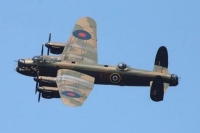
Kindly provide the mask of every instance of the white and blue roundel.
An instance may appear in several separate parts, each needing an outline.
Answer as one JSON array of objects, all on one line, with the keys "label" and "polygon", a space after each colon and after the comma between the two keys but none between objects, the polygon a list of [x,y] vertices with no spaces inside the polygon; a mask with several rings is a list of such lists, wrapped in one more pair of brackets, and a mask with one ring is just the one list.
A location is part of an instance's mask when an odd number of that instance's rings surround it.
[{"label": "white and blue roundel", "polygon": [[121,80],[121,76],[117,73],[112,73],[110,76],[110,81],[113,83],[119,83]]}]

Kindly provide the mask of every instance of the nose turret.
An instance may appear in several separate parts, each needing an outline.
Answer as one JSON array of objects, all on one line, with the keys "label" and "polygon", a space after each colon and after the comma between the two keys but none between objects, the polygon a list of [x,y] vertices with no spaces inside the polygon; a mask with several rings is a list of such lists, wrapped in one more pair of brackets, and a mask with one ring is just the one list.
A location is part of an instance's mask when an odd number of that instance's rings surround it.
[{"label": "nose turret", "polygon": [[18,63],[15,70],[18,72],[20,72],[24,71],[25,61],[24,59],[20,59],[19,58]]},{"label": "nose turret", "polygon": [[19,67],[23,67],[25,63],[25,60],[23,59],[19,59],[18,61],[18,65]]},{"label": "nose turret", "polygon": [[19,59],[17,62],[17,64],[15,68],[15,71],[23,75],[30,76],[35,76],[36,74],[37,69],[36,68],[34,65],[33,60],[30,58],[26,58],[28,59]]},{"label": "nose turret", "polygon": [[24,64],[25,62],[25,60],[23,59],[19,59],[18,62],[18,64]]}]

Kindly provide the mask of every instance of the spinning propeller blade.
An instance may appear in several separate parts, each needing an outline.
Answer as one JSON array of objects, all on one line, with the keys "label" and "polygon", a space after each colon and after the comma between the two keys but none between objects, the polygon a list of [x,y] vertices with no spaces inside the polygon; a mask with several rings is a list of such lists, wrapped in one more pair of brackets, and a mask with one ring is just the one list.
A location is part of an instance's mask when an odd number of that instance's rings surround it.
[{"label": "spinning propeller blade", "polygon": [[37,89],[39,86],[39,78],[38,80],[39,76],[39,71],[37,71],[36,82],[35,91],[35,95],[37,93]]},{"label": "spinning propeller blade", "polygon": [[44,44],[42,44],[41,55],[42,57],[43,55]]},{"label": "spinning propeller blade", "polygon": [[51,33],[49,33],[49,38],[48,42],[52,41],[51,40]]},{"label": "spinning propeller blade", "polygon": [[38,98],[38,102],[40,102],[41,92],[39,92]]},{"label": "spinning propeller blade", "polygon": [[[49,36],[48,43],[46,43],[46,45],[47,47],[51,41],[51,33],[49,33]],[[48,46],[47,54],[48,56],[49,54],[49,50],[50,50]]]},{"label": "spinning propeller blade", "polygon": [[[36,81],[35,79],[36,82],[35,93],[36,94],[38,90],[38,87],[40,87],[39,72],[40,71],[37,71]],[[41,92],[39,90],[38,101],[39,102],[40,102]]]}]

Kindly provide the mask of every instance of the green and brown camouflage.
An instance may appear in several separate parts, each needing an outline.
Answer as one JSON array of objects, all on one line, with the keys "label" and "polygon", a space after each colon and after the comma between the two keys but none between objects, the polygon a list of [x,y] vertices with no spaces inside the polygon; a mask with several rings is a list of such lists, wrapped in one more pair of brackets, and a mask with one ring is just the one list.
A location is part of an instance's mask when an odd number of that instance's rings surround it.
[{"label": "green and brown camouflage", "polygon": [[[93,87],[93,84],[113,85],[128,86],[151,86],[151,91],[150,96],[152,100],[159,101],[163,100],[163,94],[166,90],[168,86],[178,86],[178,76],[173,74],[169,74],[168,69],[168,53],[166,47],[163,46],[159,48],[156,57],[153,71],[142,70],[129,67],[124,63],[120,63],[116,66],[106,65],[102,65],[98,64],[97,55],[97,45],[96,24],[93,18],[85,17],[78,20],[66,45],[61,55],[62,56],[36,56],[30,59],[19,59],[18,64],[16,71],[24,75],[35,77],[34,79],[37,83],[36,86],[36,90],[40,92],[39,95],[39,99],[42,92],[42,98],[57,98],[61,97],[63,103],[70,106],[81,106],[86,99]],[[156,85],[158,86],[156,89]]]},{"label": "green and brown camouflage", "polygon": [[[67,42],[67,47],[65,47],[62,54],[61,55],[61,60],[64,61],[71,61],[75,62],[84,63],[96,64],[98,63],[97,54],[97,42],[96,27],[96,23],[93,19],[88,17],[85,17],[78,20],[72,32],[72,34]],[[85,33],[81,31],[83,31],[88,31]],[[79,35],[80,34],[80,37],[78,38]],[[80,33],[78,32],[80,31]],[[76,35],[77,33],[77,36]]]},{"label": "green and brown camouflage", "polygon": [[81,106],[86,99],[89,94],[91,91],[93,87],[94,81],[94,77],[89,76],[85,74],[76,71],[65,69],[61,69],[59,70],[58,71],[56,81],[61,99],[64,104],[71,106]]},{"label": "green and brown camouflage", "polygon": [[[153,78],[157,75],[161,75],[164,80],[164,81],[168,83],[172,86],[174,86],[177,84],[170,83],[171,78],[171,74],[162,73],[158,72],[148,71],[144,70],[136,69],[130,67],[127,69],[122,71],[117,69],[117,66],[113,66],[94,64],[84,64],[74,63],[70,61],[58,62],[50,63],[43,60],[45,62],[34,62],[31,64],[30,65],[31,60],[28,65],[39,66],[37,70],[39,70],[39,67],[44,68],[42,67],[48,68],[46,67],[53,68],[54,68],[58,70],[61,69],[68,69],[73,70],[84,73],[88,73],[88,75],[95,77],[97,85],[98,84],[111,84],[115,85],[132,86],[149,86],[150,84],[149,80],[150,81],[153,81]],[[120,82],[116,83],[112,83],[109,79],[112,73],[118,73],[121,78]],[[130,81],[131,80],[136,80],[132,82],[126,84],[126,81]],[[139,84],[143,82],[143,84]],[[146,84],[145,82],[146,80]]]}]

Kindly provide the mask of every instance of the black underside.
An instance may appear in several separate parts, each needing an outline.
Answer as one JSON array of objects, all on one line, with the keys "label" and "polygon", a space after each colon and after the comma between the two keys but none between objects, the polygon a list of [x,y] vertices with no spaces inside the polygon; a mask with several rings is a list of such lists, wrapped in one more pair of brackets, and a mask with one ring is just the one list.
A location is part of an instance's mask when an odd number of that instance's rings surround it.
[{"label": "black underside", "polygon": [[[78,72],[84,73],[95,78],[95,84],[110,85],[130,86],[148,86],[150,85],[150,81],[154,80],[153,79],[148,77],[136,76],[132,75],[118,74],[119,78],[115,83],[112,79],[113,78],[112,75],[114,73],[106,72],[98,72],[86,70],[73,70]],[[46,67],[40,67],[39,70],[39,76],[45,76],[56,77],[57,75],[58,68],[56,67],[48,67],[44,66]],[[37,76],[37,72],[35,71],[29,72],[31,71],[27,71],[23,72],[19,72],[22,74],[28,76],[35,77]],[[42,87],[43,86],[48,86],[48,83],[43,83]],[[56,85],[49,85],[54,87]],[[70,69],[72,70],[74,69]]]},{"label": "black underside", "polygon": [[52,91],[50,92],[40,92],[42,93],[42,97],[46,99],[56,98],[60,98],[60,95],[58,91]]},{"label": "black underside", "polygon": [[65,47],[55,47],[57,48],[51,47],[50,50],[51,53],[54,54],[61,54],[64,48]]}]

